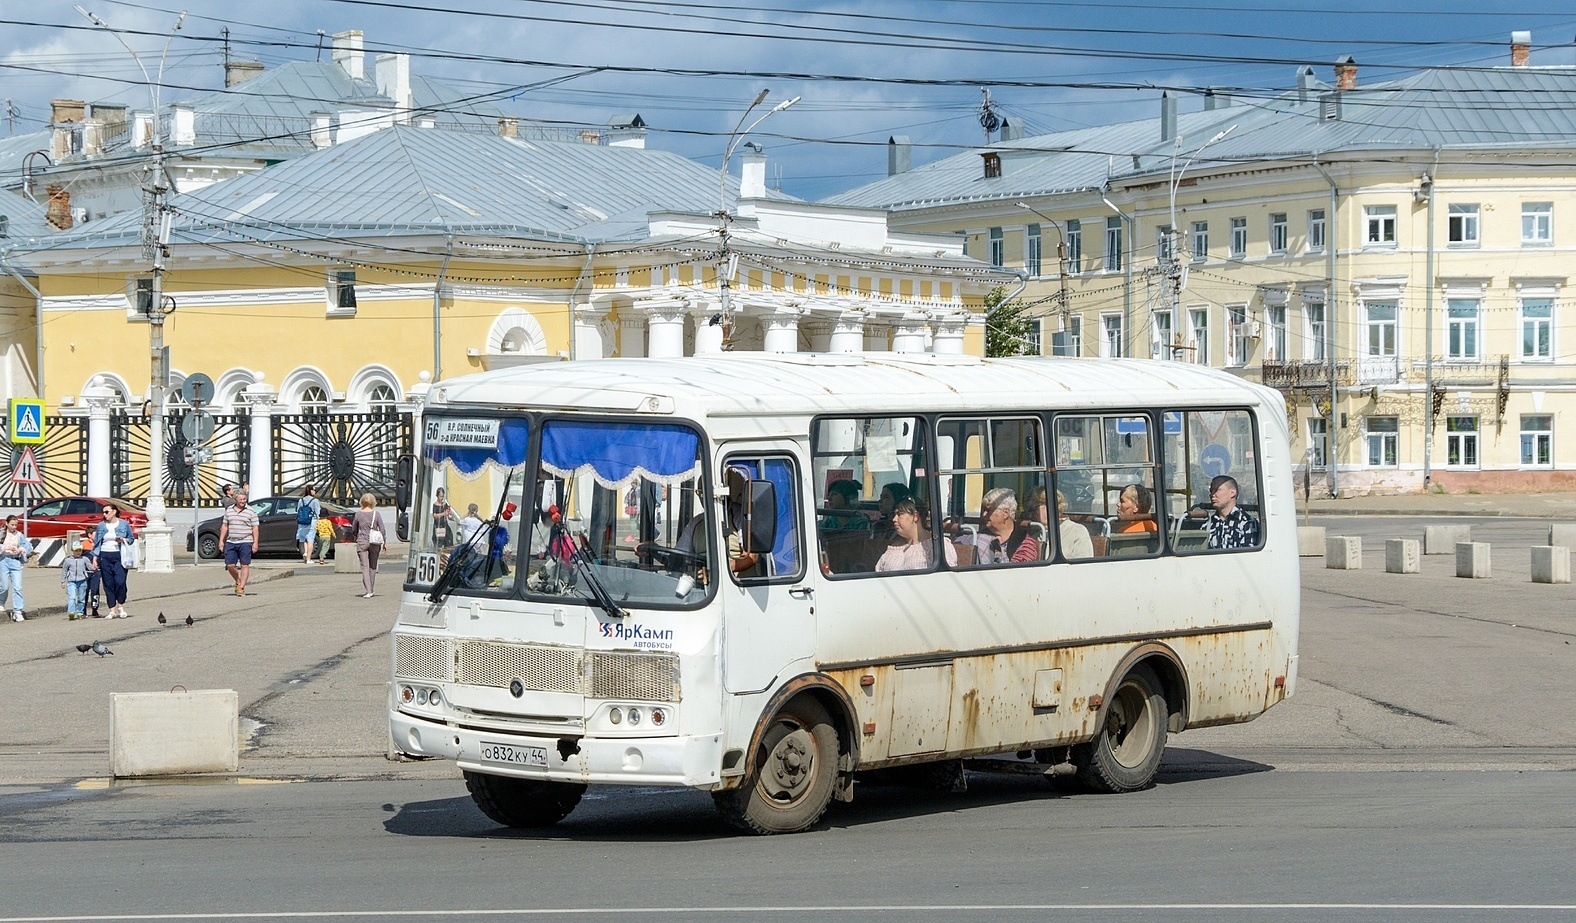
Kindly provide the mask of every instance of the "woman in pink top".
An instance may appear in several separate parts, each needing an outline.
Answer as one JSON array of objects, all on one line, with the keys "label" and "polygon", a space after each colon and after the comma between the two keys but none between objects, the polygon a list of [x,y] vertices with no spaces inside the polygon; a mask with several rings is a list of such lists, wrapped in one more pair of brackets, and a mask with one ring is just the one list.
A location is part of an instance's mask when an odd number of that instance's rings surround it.
[{"label": "woman in pink top", "polygon": [[[892,524],[898,539],[884,551],[874,568],[877,572],[930,570],[934,560],[934,543],[929,532],[924,529],[918,509],[911,499],[897,501],[892,514]],[[950,542],[941,542],[947,564],[954,567],[957,563],[956,553]]]}]

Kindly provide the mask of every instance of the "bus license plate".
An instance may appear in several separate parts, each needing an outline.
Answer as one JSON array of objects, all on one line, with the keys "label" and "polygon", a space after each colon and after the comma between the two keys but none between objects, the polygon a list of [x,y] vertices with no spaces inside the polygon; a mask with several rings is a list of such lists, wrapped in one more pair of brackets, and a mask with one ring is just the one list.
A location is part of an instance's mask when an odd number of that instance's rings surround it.
[{"label": "bus license plate", "polygon": [[482,741],[480,745],[481,760],[505,764],[545,768],[547,765],[547,752],[545,747],[525,746]]}]

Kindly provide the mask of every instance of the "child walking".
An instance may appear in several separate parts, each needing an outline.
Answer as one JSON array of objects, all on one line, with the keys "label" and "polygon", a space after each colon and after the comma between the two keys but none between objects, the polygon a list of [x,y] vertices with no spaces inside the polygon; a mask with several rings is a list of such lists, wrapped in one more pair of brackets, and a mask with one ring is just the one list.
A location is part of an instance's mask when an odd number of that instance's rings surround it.
[{"label": "child walking", "polygon": [[321,515],[318,519],[315,526],[317,538],[316,547],[317,564],[322,565],[327,564],[327,557],[335,541],[335,528],[333,522],[325,515]]},{"label": "child walking", "polygon": [[85,608],[91,560],[84,556],[82,544],[74,541],[71,546],[71,556],[63,559],[61,566],[62,587],[67,590],[67,613],[69,621],[85,617],[86,612]]}]

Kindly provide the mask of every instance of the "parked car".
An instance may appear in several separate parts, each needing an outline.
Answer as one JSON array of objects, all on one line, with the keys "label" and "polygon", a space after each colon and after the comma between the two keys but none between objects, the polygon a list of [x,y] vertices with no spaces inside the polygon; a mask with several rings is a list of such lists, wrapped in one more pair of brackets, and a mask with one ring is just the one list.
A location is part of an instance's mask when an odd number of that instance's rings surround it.
[{"label": "parked car", "polygon": [[[102,519],[102,511],[107,499],[77,495],[46,500],[17,515],[25,517],[24,533],[33,541],[52,538],[63,538],[70,532],[80,531],[91,534]],[[120,508],[121,516],[139,535],[146,524],[147,518],[143,508],[118,499],[113,501]]]},{"label": "parked car", "polygon": [[[263,497],[250,502],[249,506],[259,516],[260,534],[259,553],[278,553],[299,554],[299,548],[295,541],[298,508],[301,497],[296,496]],[[195,545],[200,546],[200,557],[211,559],[223,556],[218,540],[223,516],[202,521],[187,533],[186,549],[191,552]],[[321,501],[321,511],[335,526],[335,542],[352,540],[354,509],[326,501]],[[334,550],[331,546],[326,552],[331,558]]]}]

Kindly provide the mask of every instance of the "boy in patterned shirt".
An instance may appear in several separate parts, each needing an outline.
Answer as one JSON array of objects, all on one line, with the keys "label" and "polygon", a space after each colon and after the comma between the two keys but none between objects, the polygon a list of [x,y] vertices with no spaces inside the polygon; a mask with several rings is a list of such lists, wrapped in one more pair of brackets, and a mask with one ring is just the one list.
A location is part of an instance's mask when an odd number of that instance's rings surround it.
[{"label": "boy in patterned shirt", "polygon": [[1210,486],[1210,501],[1213,508],[1209,514],[1206,524],[1208,539],[1207,547],[1211,549],[1253,548],[1258,546],[1260,538],[1260,523],[1244,510],[1237,507],[1238,485],[1234,478],[1227,475],[1219,475],[1212,479]]}]

